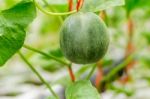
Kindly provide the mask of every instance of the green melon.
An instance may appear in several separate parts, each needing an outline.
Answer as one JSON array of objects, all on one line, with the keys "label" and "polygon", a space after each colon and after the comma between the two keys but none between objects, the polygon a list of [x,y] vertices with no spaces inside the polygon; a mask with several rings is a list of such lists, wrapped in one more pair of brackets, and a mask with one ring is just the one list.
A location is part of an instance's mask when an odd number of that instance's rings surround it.
[{"label": "green melon", "polygon": [[92,63],[96,62],[104,56],[108,48],[109,43],[109,39],[107,31],[107,28],[105,24],[100,17],[95,14],[91,12],[78,12],[70,16],[65,20],[60,32],[60,46],[66,58],[70,60],[72,62],[79,64],[85,64]]}]

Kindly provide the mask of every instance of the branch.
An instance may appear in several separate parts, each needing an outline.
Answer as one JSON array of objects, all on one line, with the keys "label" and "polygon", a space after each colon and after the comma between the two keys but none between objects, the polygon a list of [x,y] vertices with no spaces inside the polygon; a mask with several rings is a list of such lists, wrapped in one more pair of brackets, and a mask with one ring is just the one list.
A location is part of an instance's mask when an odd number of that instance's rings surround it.
[{"label": "branch", "polygon": [[69,7],[69,11],[72,11],[73,9],[73,0],[68,0]]},{"label": "branch", "polygon": [[133,60],[134,56],[134,54],[133,54],[129,56],[123,61],[123,62],[110,71],[110,73],[105,76],[102,81],[102,82],[107,81],[109,81],[109,79],[113,78],[116,74],[117,73],[122,69],[125,67],[127,66],[125,65],[127,65]]},{"label": "branch", "polygon": [[28,66],[37,76],[41,81],[42,83],[46,85],[49,90],[53,95],[54,97],[55,95],[56,99],[59,99],[59,96],[54,92],[52,88],[49,84],[47,81],[46,83],[46,81],[41,75],[34,67],[24,56],[21,52],[18,52],[19,55],[22,59]]},{"label": "branch", "polygon": [[97,64],[94,64],[90,72],[86,78],[88,81],[90,79],[95,70],[97,66]]},{"label": "branch", "polygon": [[75,76],[72,69],[72,68],[71,64],[69,67],[68,65],[68,69],[70,77],[73,83],[74,81],[75,83]]},{"label": "branch", "polygon": [[84,0],[77,0],[76,10],[79,11],[79,9],[83,6]]},{"label": "branch", "polygon": [[64,65],[70,66],[69,65],[71,64],[69,63],[68,63],[52,55],[46,53],[38,50],[27,45],[23,45],[23,47],[27,49],[38,53],[48,58],[50,58],[63,64]]}]

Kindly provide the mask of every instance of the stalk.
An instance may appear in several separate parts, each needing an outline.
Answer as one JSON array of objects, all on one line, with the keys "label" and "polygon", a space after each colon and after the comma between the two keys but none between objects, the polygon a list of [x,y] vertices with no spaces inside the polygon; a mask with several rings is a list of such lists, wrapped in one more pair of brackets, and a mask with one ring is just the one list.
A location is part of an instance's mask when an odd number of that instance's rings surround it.
[{"label": "stalk", "polygon": [[42,76],[34,67],[25,57],[21,52],[18,52],[19,55],[22,59],[32,71],[36,76],[37,74],[37,76],[41,81],[44,85],[45,83],[45,86],[49,89],[50,93],[52,93],[53,96],[57,99],[59,99],[59,97],[53,90],[51,86],[50,84],[49,86],[49,84]]}]

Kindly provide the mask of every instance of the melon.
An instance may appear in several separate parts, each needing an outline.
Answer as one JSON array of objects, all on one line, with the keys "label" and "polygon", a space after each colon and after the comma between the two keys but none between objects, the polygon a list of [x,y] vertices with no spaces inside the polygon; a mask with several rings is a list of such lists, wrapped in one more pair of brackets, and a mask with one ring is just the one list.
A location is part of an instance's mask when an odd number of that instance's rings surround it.
[{"label": "melon", "polygon": [[109,37],[107,32],[107,28],[105,24],[101,18],[97,15],[95,13],[89,12],[78,12],[74,14],[73,14],[66,18],[61,28],[60,33],[60,47],[65,57],[69,60],[74,63],[81,64],[85,64],[94,63],[101,59],[105,54],[107,51],[109,43]]}]

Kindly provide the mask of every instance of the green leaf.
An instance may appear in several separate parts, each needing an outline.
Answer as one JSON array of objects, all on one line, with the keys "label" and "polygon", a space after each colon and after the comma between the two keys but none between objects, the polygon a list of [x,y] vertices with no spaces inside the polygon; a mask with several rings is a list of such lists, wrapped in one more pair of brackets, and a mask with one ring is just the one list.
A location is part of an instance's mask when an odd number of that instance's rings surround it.
[{"label": "green leaf", "polygon": [[144,8],[149,9],[150,3],[150,1],[148,0],[125,0],[126,5],[125,6],[126,9],[129,14],[132,10],[133,10],[137,8]]},{"label": "green leaf", "polygon": [[145,38],[148,44],[150,44],[150,32],[144,32],[143,35]]},{"label": "green leaf", "polygon": [[90,11],[94,12],[107,9],[115,6],[120,6],[125,4],[124,0],[84,0],[84,3],[82,9],[81,7],[81,11],[86,11],[86,12]]},{"label": "green leaf", "polygon": [[8,21],[1,16],[0,17],[0,66],[4,64],[18,49],[20,49],[23,43],[25,35],[25,32],[22,27],[21,27],[17,25],[12,25],[8,23]]},{"label": "green leaf", "polygon": [[63,57],[63,54],[60,48],[56,48],[56,49],[50,51],[50,54],[57,57],[61,57],[59,58]]},{"label": "green leaf", "polygon": [[111,85],[110,83],[109,88],[118,94],[123,93],[127,95],[128,96],[132,96],[134,94],[134,90],[129,88],[126,86],[116,86],[112,84]]},{"label": "green leaf", "polygon": [[9,9],[5,10],[0,13],[0,66],[1,66],[12,56],[21,48],[24,42],[25,36],[26,34],[24,28],[26,28],[29,23],[34,19],[36,15],[35,8],[34,4],[30,1],[26,0],[19,3],[13,7]]},{"label": "green leaf", "polygon": [[96,89],[94,88],[90,82],[91,81],[84,80],[80,80],[82,81],[78,81],[74,83],[67,88],[65,93],[66,97],[66,99],[100,99],[100,96]]},{"label": "green leaf", "polygon": [[31,1],[27,0],[23,0],[23,1],[19,3],[13,7],[7,10],[2,11],[1,16],[3,16],[8,22],[9,20],[9,24],[16,24],[20,25],[25,28],[35,17],[36,16],[35,12],[36,12],[35,6]]}]

